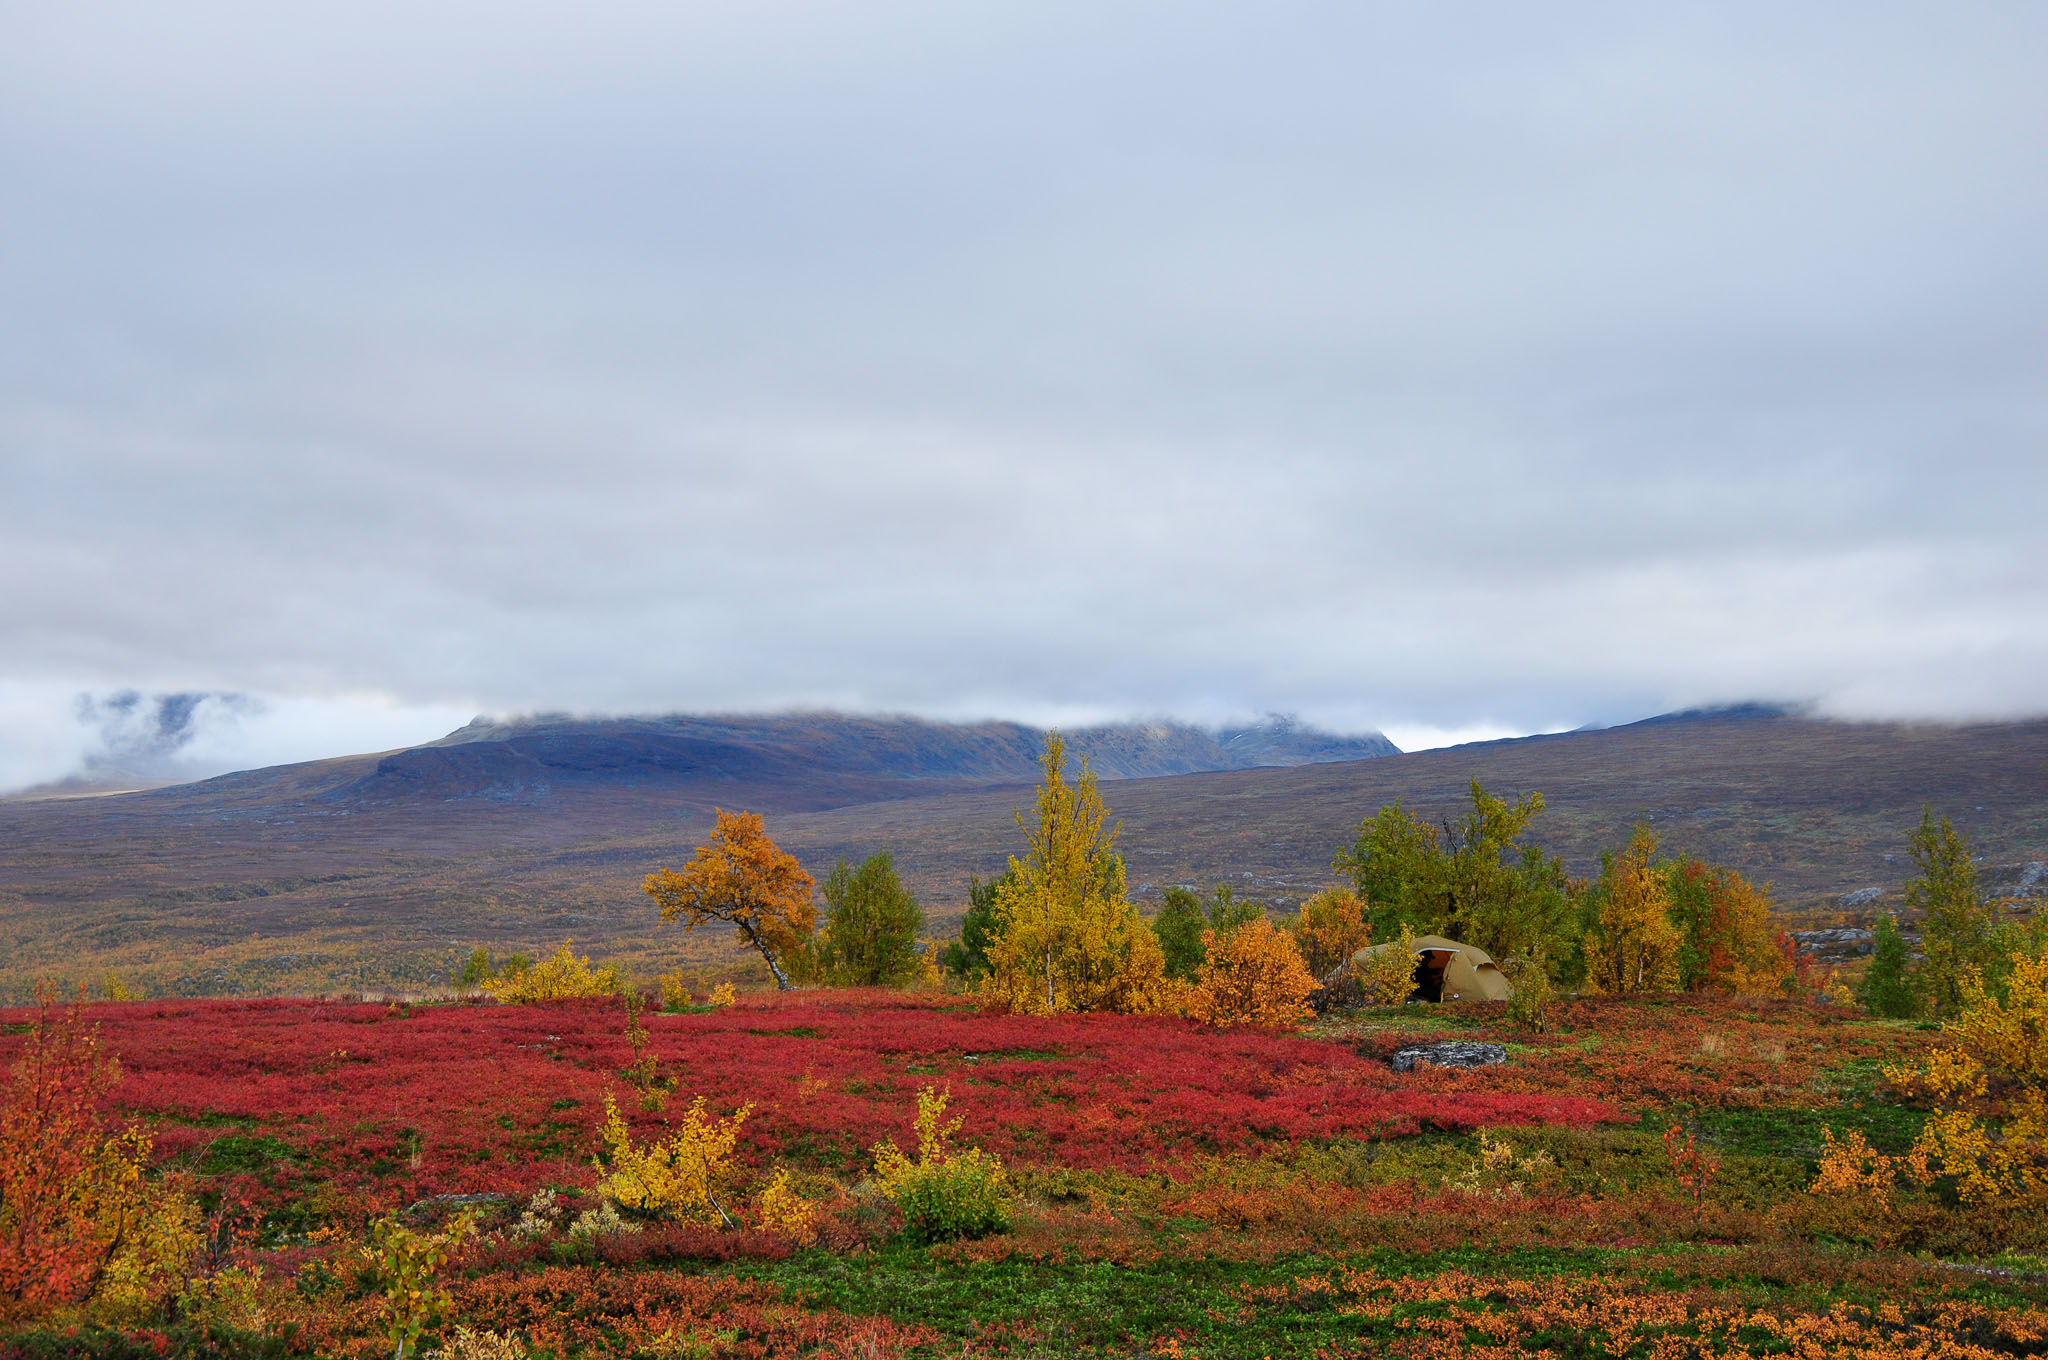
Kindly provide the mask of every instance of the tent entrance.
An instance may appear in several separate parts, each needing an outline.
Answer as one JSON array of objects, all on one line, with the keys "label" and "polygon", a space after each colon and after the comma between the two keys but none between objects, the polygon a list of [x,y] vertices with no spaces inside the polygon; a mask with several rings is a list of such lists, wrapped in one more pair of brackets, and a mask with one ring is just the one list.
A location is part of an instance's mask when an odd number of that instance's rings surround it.
[{"label": "tent entrance", "polygon": [[1417,950],[1414,977],[1414,989],[1408,997],[1410,1001],[1420,1000],[1434,1003],[1442,1001],[1447,968],[1456,951],[1433,949]]}]

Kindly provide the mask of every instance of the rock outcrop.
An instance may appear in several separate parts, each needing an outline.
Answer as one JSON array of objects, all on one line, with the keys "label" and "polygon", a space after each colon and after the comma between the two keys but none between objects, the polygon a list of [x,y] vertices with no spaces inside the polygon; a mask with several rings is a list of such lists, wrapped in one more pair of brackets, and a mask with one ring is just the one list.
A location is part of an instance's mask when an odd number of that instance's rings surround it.
[{"label": "rock outcrop", "polygon": [[1471,1068],[1498,1065],[1506,1061],[1506,1051],[1503,1045],[1472,1041],[1452,1040],[1423,1045],[1406,1046],[1395,1051],[1389,1062],[1396,1073],[1410,1073],[1419,1062],[1440,1067]]}]

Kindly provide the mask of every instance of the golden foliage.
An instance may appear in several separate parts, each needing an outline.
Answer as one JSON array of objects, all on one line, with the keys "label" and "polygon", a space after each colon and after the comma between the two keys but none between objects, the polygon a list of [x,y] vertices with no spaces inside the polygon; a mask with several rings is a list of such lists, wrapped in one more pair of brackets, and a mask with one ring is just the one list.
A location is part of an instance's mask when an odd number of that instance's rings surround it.
[{"label": "golden foliage", "polygon": [[1347,961],[1370,941],[1370,928],[1366,920],[1366,903],[1349,888],[1333,887],[1319,892],[1303,902],[1291,927],[1295,942],[1305,965],[1313,976],[1320,979]]},{"label": "golden foliage", "polygon": [[1839,1135],[1829,1126],[1823,1129],[1823,1145],[1818,1172],[1808,1191],[1821,1202],[1814,1226],[1844,1237],[1863,1237],[1882,1247],[1897,1235],[1902,1218],[1896,1193],[1902,1181],[1923,1188],[1935,1179],[1925,1148],[1918,1144],[1905,1156],[1889,1156],[1874,1149],[1859,1131],[1851,1130]]},{"label": "golden foliage", "polygon": [[1200,1021],[1218,1026],[1242,1024],[1282,1028],[1292,1028],[1312,1014],[1305,1000],[1320,986],[1304,962],[1292,936],[1261,916],[1220,937],[1213,931],[1204,931],[1205,960],[1185,1003],[1187,1014]]},{"label": "golden foliage", "polygon": [[[1965,1203],[2027,1213],[2048,1212],[2048,961],[2015,957],[2004,1000],[1970,980],[1962,987],[1962,1011],[1942,1026],[1952,1045],[1932,1052],[1921,1067],[1886,1066],[1885,1075],[1896,1084],[1931,1098],[1936,1106],[1911,1151],[1903,1157],[1887,1157],[1872,1151],[1859,1135],[1828,1136],[1820,1171],[1811,1189],[1818,1195],[1856,1198],[1880,1216],[1892,1206],[1892,1188],[1902,1176],[1924,1186],[1941,1177],[1953,1178],[1956,1194]],[[1994,1075],[2001,1095],[1988,1118],[1979,1107],[1994,1096]]]},{"label": "golden foliage", "polygon": [[1586,989],[1593,994],[1628,994],[1676,990],[1679,980],[1679,951],[1684,938],[1670,919],[1668,892],[1664,877],[1650,863],[1658,842],[1646,827],[1638,827],[1628,846],[1611,861],[1606,879],[1610,891],[1586,940]]},{"label": "golden foliage", "polygon": [[759,1197],[760,1222],[768,1230],[801,1246],[809,1246],[818,1239],[818,1206],[795,1189],[788,1170],[779,1168]]},{"label": "golden foliage", "polygon": [[1103,980],[1094,1009],[1137,1015],[1177,1013],[1180,1009],[1186,985],[1166,975],[1164,953],[1150,926],[1132,910],[1126,919],[1121,959]]},{"label": "golden foliage", "polygon": [[642,889],[659,905],[661,922],[682,918],[687,932],[710,920],[726,921],[737,927],[749,945],[761,954],[781,989],[792,985],[779,960],[808,941],[816,929],[817,913],[813,901],[814,881],[793,856],[782,850],[766,833],[763,817],[756,813],[731,814],[717,808],[713,834],[681,871],[663,869],[647,876]]},{"label": "golden foliage", "polygon": [[1959,1044],[1976,1053],[1984,1063],[2038,1090],[2048,1086],[2048,959],[2014,957],[2005,1000],[2000,1001],[1979,986],[1967,994],[1968,1005],[1960,1016],[1944,1027]]},{"label": "golden foliage", "polygon": [[[1964,981],[1962,1011],[1942,1028],[1957,1046],[1936,1053],[1920,1076],[1936,1098],[1937,1108],[1924,1127],[1915,1150],[1955,1178],[1957,1193],[1967,1203],[2036,1204],[2048,1211],[2048,960],[2014,957],[2005,1000],[1999,999],[1972,978]],[[1995,1127],[1966,1104],[1989,1095],[1993,1071],[2018,1090],[2004,1101],[2003,1118]]]},{"label": "golden foliage", "polygon": [[1831,1127],[1823,1128],[1823,1147],[1817,1175],[1809,1190],[1813,1195],[1851,1197],[1866,1200],[1879,1209],[1889,1208],[1898,1177],[1899,1160],[1876,1151],[1860,1132],[1852,1129],[1838,1136]]},{"label": "golden foliage", "polygon": [[1010,860],[1010,872],[999,891],[981,996],[992,1007],[1030,1015],[1101,1010],[1150,1014],[1174,1008],[1179,989],[1164,975],[1164,957],[1155,936],[1126,897],[1123,863],[1113,850],[1117,829],[1106,826],[1108,811],[1085,764],[1077,781],[1067,781],[1063,740],[1055,732],[1047,737],[1035,827],[1017,817],[1029,840],[1027,856]]},{"label": "golden foliage", "polygon": [[741,1130],[753,1107],[748,1103],[724,1120],[708,1117],[702,1096],[693,1101],[680,1126],[673,1129],[666,1139],[637,1148],[612,1096],[606,1095],[606,1120],[600,1132],[610,1164],[597,1188],[600,1194],[622,1206],[665,1217],[710,1219],[716,1211],[714,1192],[731,1174],[730,1160]]},{"label": "golden foliage", "polygon": [[1404,925],[1400,937],[1389,947],[1354,957],[1349,972],[1367,1005],[1390,1005],[1402,1002],[1414,991],[1416,965],[1413,929]]},{"label": "golden foliage", "polygon": [[574,955],[570,942],[565,942],[556,953],[528,968],[508,972],[482,982],[483,989],[500,1002],[517,1004],[538,1003],[616,995],[622,986],[618,970],[609,966],[593,969],[587,956]]},{"label": "golden foliage", "polygon": [[427,1360],[526,1360],[530,1353],[517,1335],[509,1332],[481,1331],[457,1325],[446,1345],[428,1354]]},{"label": "golden foliage", "polygon": [[185,1285],[188,1267],[203,1246],[203,1215],[199,1204],[189,1192],[189,1181],[168,1177],[153,1183],[143,1179],[139,1169],[148,1156],[149,1142],[144,1138],[130,1149],[138,1160],[121,1172],[129,1196],[119,1243],[108,1262],[94,1297],[94,1311],[104,1318],[134,1322],[158,1311]]},{"label": "golden foliage", "polygon": [[1700,989],[1734,995],[1777,996],[1793,969],[1777,942],[1777,929],[1771,920],[1768,895],[1734,870],[1720,870],[1708,885],[1709,915],[1704,952],[1704,973]]},{"label": "golden foliage", "polygon": [[913,982],[918,989],[936,990],[944,987],[945,975],[942,960],[942,947],[938,939],[928,939],[918,959]]}]

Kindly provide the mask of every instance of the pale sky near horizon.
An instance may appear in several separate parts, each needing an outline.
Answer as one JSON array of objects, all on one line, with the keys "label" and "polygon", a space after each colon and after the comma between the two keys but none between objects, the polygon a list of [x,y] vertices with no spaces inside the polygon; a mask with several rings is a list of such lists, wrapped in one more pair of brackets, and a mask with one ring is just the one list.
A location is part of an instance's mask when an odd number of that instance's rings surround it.
[{"label": "pale sky near horizon", "polygon": [[[1853,717],[2004,718],[2048,712],[2048,152],[2048,9],[2034,4],[653,4],[0,4],[0,791],[66,775],[96,757],[171,758],[205,771],[422,741],[483,712],[848,709],[1070,723],[1163,715],[1210,723],[1275,711],[1420,747],[1756,699]],[[211,693],[161,752],[151,695]]]}]

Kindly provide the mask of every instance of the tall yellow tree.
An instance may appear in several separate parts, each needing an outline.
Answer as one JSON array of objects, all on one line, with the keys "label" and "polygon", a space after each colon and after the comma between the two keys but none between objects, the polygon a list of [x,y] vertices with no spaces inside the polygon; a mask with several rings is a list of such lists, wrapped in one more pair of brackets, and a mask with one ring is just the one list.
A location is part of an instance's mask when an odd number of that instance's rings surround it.
[{"label": "tall yellow tree", "polygon": [[688,932],[710,919],[734,924],[748,944],[762,955],[781,990],[793,987],[779,960],[809,940],[815,930],[814,881],[796,860],[768,837],[761,814],[717,811],[712,835],[682,871],[663,869],[647,876],[642,889],[658,903],[663,923],[681,916]]},{"label": "tall yellow tree", "polygon": [[1170,1008],[1175,995],[1157,939],[1127,898],[1123,864],[1113,848],[1118,828],[1111,826],[1093,774],[1083,764],[1078,780],[1067,780],[1064,740],[1056,733],[1048,734],[1034,823],[1017,816],[1030,844],[1024,858],[1013,857],[997,898],[982,995],[989,1005],[1021,1013],[1040,1014],[1085,1010],[1149,1012]]},{"label": "tall yellow tree", "polygon": [[1587,990],[1598,995],[1674,991],[1679,983],[1679,954],[1684,936],[1671,920],[1669,891],[1665,876],[1652,864],[1658,841],[1647,827],[1638,826],[1626,849],[1606,862],[1599,887],[1604,890],[1596,918],[1591,924],[1585,940]]}]

